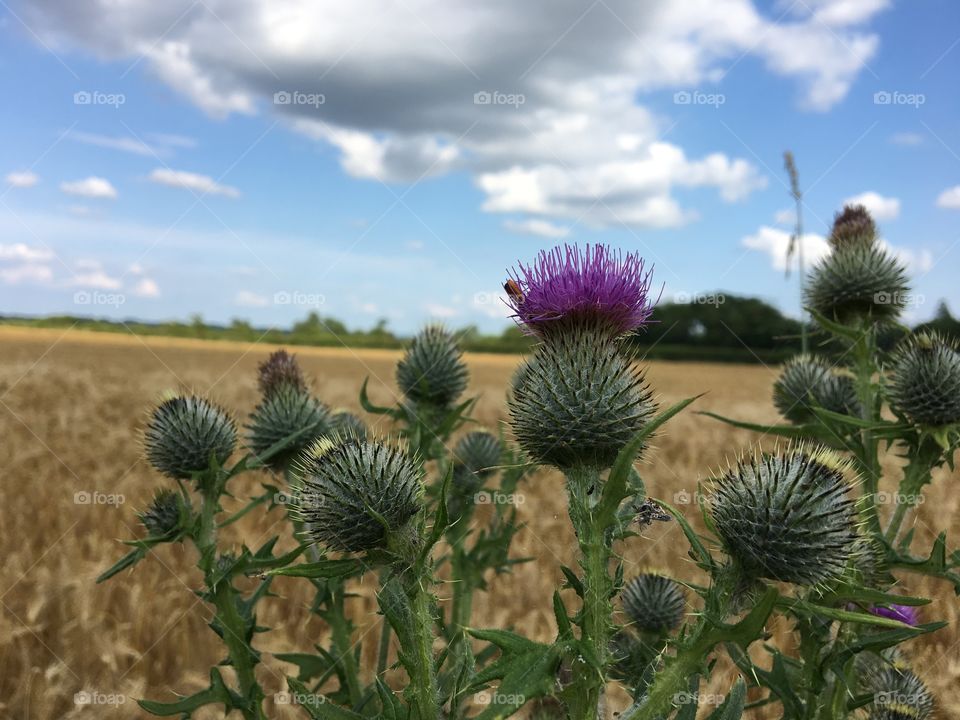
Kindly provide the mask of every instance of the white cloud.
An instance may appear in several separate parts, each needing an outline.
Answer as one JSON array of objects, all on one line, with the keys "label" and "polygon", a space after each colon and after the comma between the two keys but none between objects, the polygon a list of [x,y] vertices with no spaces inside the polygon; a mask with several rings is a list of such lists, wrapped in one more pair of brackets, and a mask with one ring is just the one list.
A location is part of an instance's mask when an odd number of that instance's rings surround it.
[{"label": "white cloud", "polygon": [[0,261],[19,261],[31,263],[31,262],[46,261],[53,259],[54,255],[50,249],[42,247],[30,246],[23,243],[15,243],[7,245],[0,244]]},{"label": "white cloud", "polygon": [[142,141],[132,136],[109,136],[77,131],[69,131],[67,137],[76,141],[94,146],[126,152],[143,156],[151,156],[157,153],[154,149]]},{"label": "white cloud", "polygon": [[[763,225],[756,234],[742,238],[742,245],[749,249],[764,252],[770,257],[773,267],[778,270],[785,271],[787,266],[787,253],[789,246],[791,234],[783,230]],[[825,237],[815,234],[804,234],[803,239],[804,262],[808,268],[831,252]],[[796,255],[791,265],[796,269]]]},{"label": "white cloud", "polygon": [[960,184],[943,191],[938,197],[936,203],[938,207],[949,209],[960,209]]},{"label": "white cloud", "polygon": [[796,224],[796,211],[792,208],[786,208],[777,211],[774,216],[775,224],[782,225],[792,226]]},{"label": "white cloud", "polygon": [[922,144],[924,141],[924,136],[918,133],[912,132],[900,132],[892,135],[889,139],[891,143],[904,146],[916,146]]},{"label": "white cloud", "polygon": [[160,290],[158,285],[153,279],[147,278],[141,278],[133,288],[133,294],[140,297],[151,298],[160,297]]},{"label": "white cloud", "polygon": [[91,198],[111,199],[115,199],[118,195],[117,191],[108,180],[96,176],[92,176],[84,179],[70,182],[64,182],[60,184],[60,190],[67,194]]},{"label": "white cloud", "polygon": [[569,227],[563,227],[542,219],[529,219],[521,221],[513,220],[508,220],[504,222],[504,227],[511,232],[522,234],[534,235],[549,238],[558,239],[567,237],[570,233]]},{"label": "white cloud", "polygon": [[5,182],[12,187],[23,188],[31,187],[37,184],[40,180],[39,176],[31,171],[27,170],[26,171],[10,172],[5,177]]},{"label": "white cloud", "polygon": [[243,290],[236,293],[234,300],[235,304],[244,307],[267,307],[270,303],[270,299],[266,296],[255,293],[251,291]]},{"label": "white cloud", "polygon": [[868,191],[849,198],[844,201],[844,205],[863,205],[871,214],[877,220],[893,220],[899,216],[900,208],[900,200],[892,197],[885,197],[873,191]]},{"label": "white cloud", "polygon": [[53,277],[53,272],[50,267],[40,264],[30,263],[9,267],[0,268],[0,281],[13,285],[19,284],[23,282],[42,283],[47,283],[51,281]]},{"label": "white cloud", "polygon": [[77,273],[69,280],[68,284],[74,286],[103,290],[119,290],[123,284],[121,279],[113,277],[101,269],[94,268],[86,269],[81,268],[81,271]]},{"label": "white cloud", "polygon": [[[335,149],[345,173],[397,183],[466,170],[487,194],[484,207],[491,212],[530,213],[546,220],[577,219],[589,226],[676,226],[698,216],[682,195],[690,188],[708,188],[730,203],[745,197],[765,183],[752,162],[717,153],[688,158],[682,149],[660,140],[672,122],[642,106],[645,94],[663,89],[711,89],[743,56],[796,83],[801,104],[822,111],[842,100],[878,48],[878,37],[865,25],[889,4],[888,0],[817,0],[792,4],[793,13],[757,0],[648,0],[609,0],[589,6],[547,0],[431,3],[393,4],[378,0],[357,0],[344,7],[304,0],[207,0],[209,12],[189,13],[191,0],[173,0],[160,6],[151,0],[126,0],[121,13],[102,0],[84,0],[78,12],[75,0],[34,0],[25,9],[27,22],[44,41],[80,46],[108,59],[142,58],[156,76],[211,115],[265,112],[277,115],[293,128]],[[277,92],[323,96],[324,102],[274,102]]]},{"label": "white cloud", "polygon": [[203,194],[216,194],[228,197],[235,198],[240,196],[240,191],[236,188],[218,183],[211,177],[186,171],[173,170],[168,168],[158,168],[151,172],[148,178],[151,182],[168,186],[186,189]]},{"label": "white cloud", "polygon": [[423,307],[430,317],[444,319],[451,318],[456,316],[460,313],[456,309],[448,306],[431,303],[427,303]]}]

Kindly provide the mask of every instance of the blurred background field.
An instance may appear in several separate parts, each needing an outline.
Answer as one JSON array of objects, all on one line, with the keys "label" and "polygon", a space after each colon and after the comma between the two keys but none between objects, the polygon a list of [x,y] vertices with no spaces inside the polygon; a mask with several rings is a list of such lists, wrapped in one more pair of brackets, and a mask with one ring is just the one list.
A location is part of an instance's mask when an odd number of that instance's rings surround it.
[{"label": "blurred background field", "polygon": [[[200,583],[192,551],[180,545],[163,546],[133,570],[102,586],[93,579],[124,552],[119,540],[142,535],[135,514],[165,482],[141,458],[139,428],[152,401],[165,389],[182,387],[208,394],[243,420],[256,401],[255,370],[272,346],[45,329],[0,327],[0,431],[5,458],[0,494],[0,540],[4,564],[0,601],[0,718],[142,717],[132,698],[170,700],[206,685],[205,668],[220,660],[218,643],[206,625],[211,613],[190,591]],[[549,595],[563,580],[558,566],[575,562],[560,476],[544,470],[522,484],[519,515],[525,524],[514,544],[513,554],[534,558],[494,584],[475,604],[475,626],[512,626],[545,640],[555,633]],[[758,439],[689,411],[669,423],[641,468],[650,494],[678,504],[693,496],[699,480]],[[776,367],[653,361],[647,377],[663,404],[706,391],[695,407],[758,422],[777,420],[769,395]],[[360,411],[356,396],[362,379],[369,377],[373,402],[388,404],[394,400],[393,367],[399,353],[388,350],[303,347],[296,350],[318,396],[329,405]],[[937,698],[942,718],[960,715],[960,642],[958,603],[950,587],[906,576],[902,591],[935,599],[928,615],[950,621],[950,627],[906,646]],[[273,589],[288,601],[266,600],[260,622],[274,629],[256,638],[265,660],[258,673],[268,695],[284,690],[284,676],[295,671],[270,653],[307,650],[326,630],[309,612],[307,586],[281,578]],[[677,523],[658,523],[620,548],[629,575],[647,568],[661,569],[688,580],[698,580]],[[504,393],[518,355],[468,354],[472,394],[481,396],[474,416],[481,425],[496,429],[504,419]],[[957,475],[941,472],[920,509],[916,529],[916,546],[929,547],[936,528],[945,528],[956,546],[960,528]],[[277,534],[285,548],[292,544],[282,510],[252,514],[229,528],[228,539],[255,547]],[[358,638],[380,627],[373,599],[374,577],[358,580],[352,602]],[[75,705],[75,692],[124,695],[125,704],[92,708]],[[259,477],[244,475],[233,489],[237,506],[259,491]],[[81,502],[92,493],[124,496],[117,506]],[[267,701],[269,717],[298,717],[292,708]],[[688,519],[699,525],[695,505],[686,505]],[[722,677],[703,696],[724,691]],[[771,626],[774,643],[786,634]],[[376,653],[372,641],[364,652]]]}]

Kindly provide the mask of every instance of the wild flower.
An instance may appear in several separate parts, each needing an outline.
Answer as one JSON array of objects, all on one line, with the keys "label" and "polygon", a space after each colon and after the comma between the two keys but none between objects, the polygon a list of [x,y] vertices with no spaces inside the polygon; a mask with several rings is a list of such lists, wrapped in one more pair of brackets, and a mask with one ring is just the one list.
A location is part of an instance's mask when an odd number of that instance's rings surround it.
[{"label": "wild flower", "polygon": [[158,471],[175,479],[188,479],[208,469],[213,461],[221,465],[230,457],[236,444],[236,426],[226,412],[209,401],[199,396],[188,395],[170,397],[159,404],[152,413],[144,433],[144,443],[148,460]]}]

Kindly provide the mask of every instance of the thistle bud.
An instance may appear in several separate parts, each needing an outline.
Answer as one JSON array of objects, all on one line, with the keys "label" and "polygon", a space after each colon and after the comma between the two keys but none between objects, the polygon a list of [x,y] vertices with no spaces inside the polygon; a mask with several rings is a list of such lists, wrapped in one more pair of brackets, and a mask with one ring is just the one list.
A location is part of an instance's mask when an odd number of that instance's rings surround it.
[{"label": "thistle bud", "polygon": [[836,214],[828,239],[831,246],[834,250],[851,247],[869,247],[875,243],[878,235],[877,228],[869,212],[864,205],[845,205],[842,212]]},{"label": "thistle bud", "polygon": [[502,445],[498,437],[486,431],[474,431],[461,438],[453,449],[453,469],[452,484],[448,499],[448,511],[451,517],[458,518],[463,514],[464,507],[481,488],[484,480],[494,474],[502,453]]},{"label": "thistle bud", "polygon": [[163,401],[153,412],[145,430],[144,443],[148,459],[155,469],[175,479],[190,479],[194,473],[207,471],[213,458],[220,466],[232,455],[236,442],[236,428],[234,422],[222,409],[205,399],[197,396],[176,396]]},{"label": "thistle bud", "polygon": [[363,440],[367,438],[367,429],[365,423],[357,415],[345,410],[341,410],[334,413],[330,419],[330,434],[344,439],[351,438]]},{"label": "thistle bud", "polygon": [[153,500],[146,510],[137,515],[150,537],[165,537],[172,534],[180,527],[181,519],[181,508],[179,494],[167,489],[156,492]]},{"label": "thistle bud", "polygon": [[824,360],[813,356],[800,355],[788,360],[774,385],[773,394],[774,404],[782,416],[795,423],[804,423],[816,418],[812,408],[818,407],[835,412],[852,415],[860,415],[860,408],[852,378],[834,374]]},{"label": "thistle bud", "polygon": [[397,366],[396,375],[397,383],[404,396],[414,403],[441,408],[448,408],[466,389],[468,378],[468,370],[462,359],[462,353],[451,333],[440,325],[432,324],[426,327],[415,337]]},{"label": "thistle bud", "polygon": [[379,548],[390,549],[401,537],[421,508],[423,470],[419,463],[399,449],[381,443],[354,439],[332,439],[324,437],[316,441],[301,457],[300,478],[296,505],[299,516],[307,525],[307,534],[311,540],[335,550],[361,552]]},{"label": "thistle bud", "polygon": [[926,720],[933,716],[933,697],[925,684],[914,671],[901,663],[889,664],[885,661],[878,659],[866,665],[862,670],[860,683],[865,692],[873,696],[873,700],[867,707],[869,720]]},{"label": "thistle bud", "polygon": [[864,320],[882,321],[895,319],[903,309],[908,291],[905,267],[899,260],[877,246],[854,245],[840,248],[824,259],[810,272],[804,291],[805,304],[825,317],[844,323],[854,323]]},{"label": "thistle bud", "polygon": [[535,460],[564,469],[579,466],[606,468],[611,466],[620,450],[635,436],[655,412],[655,406],[642,372],[634,366],[634,359],[616,339],[602,330],[580,327],[568,327],[567,331],[553,335],[549,341],[538,346],[532,356],[522,364],[513,379],[508,403],[511,425],[520,446]]},{"label": "thistle bud", "polygon": [[889,384],[890,403],[893,408],[916,424],[938,427],[960,423],[960,354],[955,343],[935,333],[922,333],[910,338],[897,349],[892,357]]},{"label": "thistle bud", "polygon": [[664,634],[679,627],[683,619],[685,604],[685,596],[680,586],[671,579],[655,573],[645,573],[635,577],[627,583],[621,594],[624,611],[630,619],[633,627],[639,631],[649,633]]},{"label": "thistle bud", "polygon": [[268,459],[267,464],[274,469],[282,469],[315,440],[330,430],[330,413],[328,408],[308,393],[293,384],[282,384],[271,389],[253,412],[247,425],[249,446],[255,455],[262,455],[278,443],[296,433],[301,434],[280,452]]},{"label": "thistle bud", "polygon": [[282,349],[274,352],[258,367],[258,386],[262,395],[266,398],[282,387],[290,386],[302,392],[306,392],[308,388],[306,379],[294,355],[288,353]]},{"label": "thistle bud", "polygon": [[829,581],[842,575],[857,545],[858,533],[858,512],[850,491],[857,480],[848,462],[827,449],[809,449],[801,446],[792,448],[780,455],[762,454],[745,458],[723,475],[710,481],[707,502],[714,525],[728,552],[748,579],[768,579],[810,586]]}]

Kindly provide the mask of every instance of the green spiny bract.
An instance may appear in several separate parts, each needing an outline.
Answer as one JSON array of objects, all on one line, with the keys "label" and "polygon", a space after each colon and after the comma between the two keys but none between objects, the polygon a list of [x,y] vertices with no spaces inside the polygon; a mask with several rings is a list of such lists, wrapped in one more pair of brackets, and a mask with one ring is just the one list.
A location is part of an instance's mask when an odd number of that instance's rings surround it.
[{"label": "green spiny bract", "polygon": [[653,573],[645,573],[635,577],[628,582],[621,593],[624,611],[637,631],[649,633],[666,633],[679,627],[683,618],[685,606],[685,596],[678,583],[667,577]]},{"label": "green spiny bract", "polygon": [[179,494],[168,489],[157,491],[148,508],[137,515],[150,537],[164,537],[171,535],[181,527],[181,502]]},{"label": "green spiny bract", "polygon": [[845,324],[869,319],[874,321],[893,320],[901,313],[907,298],[908,288],[905,268],[901,262],[880,247],[855,245],[837,250],[823,260],[810,272],[804,291],[804,304],[826,317]]},{"label": "green spiny bract", "polygon": [[353,438],[362,440],[367,438],[367,429],[363,420],[356,415],[346,410],[341,410],[334,413],[330,419],[330,434],[343,438]]},{"label": "green spiny bract", "polygon": [[534,459],[564,469],[579,466],[605,468],[611,466],[619,452],[640,430],[656,410],[642,371],[634,367],[634,358],[617,340],[605,334],[581,327],[556,336],[537,346],[532,356],[523,363],[514,376],[508,402],[512,428],[520,446]]},{"label": "green spiny bract", "polygon": [[828,240],[834,250],[856,246],[869,247],[875,243],[878,235],[877,228],[868,210],[862,205],[846,205],[841,212],[835,215],[833,224]]},{"label": "green spiny bract", "polygon": [[267,464],[275,469],[282,469],[317,438],[330,431],[330,410],[306,391],[291,383],[286,383],[272,389],[254,410],[247,425],[249,446],[255,455],[263,454],[276,444],[297,432],[301,434],[282,451],[268,459]]},{"label": "green spiny bract", "polygon": [[262,363],[258,367],[258,386],[262,395],[267,398],[275,391],[283,387],[291,386],[303,392],[307,391],[308,387],[306,379],[294,355],[292,355],[281,349],[274,352]]},{"label": "green spiny bract", "polygon": [[889,392],[891,406],[912,422],[921,425],[940,427],[960,423],[960,355],[955,344],[935,333],[922,333],[908,339],[895,351],[890,365]]},{"label": "green spiny bract", "polygon": [[828,450],[795,447],[779,455],[761,454],[742,459],[736,467],[710,482],[707,499],[710,515],[726,549],[747,578],[762,578],[812,586],[830,581],[842,575],[857,545],[859,522],[857,508],[849,493],[855,481],[848,462]]},{"label": "green spiny bract", "polygon": [[144,441],[147,457],[153,467],[162,473],[176,479],[189,479],[196,473],[208,470],[212,459],[220,466],[231,456],[236,443],[236,427],[233,421],[222,409],[205,399],[197,396],[176,396],[163,401],[153,412],[145,430]]},{"label": "green spiny bract", "polygon": [[440,325],[428,325],[413,340],[397,366],[396,377],[399,388],[405,397],[415,404],[441,408],[449,408],[466,389],[468,378],[467,368],[462,359],[462,354],[452,334]]},{"label": "green spiny bract", "polygon": [[332,439],[324,437],[319,439],[301,456],[296,504],[298,514],[307,525],[308,538],[335,550],[358,552],[391,546],[391,540],[399,536],[421,508],[423,470],[420,464],[401,450],[382,443],[351,439]]},{"label": "green spiny bract", "polygon": [[803,423],[816,419],[813,406],[844,414],[859,415],[859,404],[852,378],[834,374],[825,361],[818,357],[801,355],[791,359],[785,364],[781,373],[774,385],[773,400],[778,411],[787,419],[796,423]]},{"label": "green spiny bract", "polygon": [[902,663],[896,662],[891,664],[881,659],[875,659],[870,662],[859,663],[861,688],[868,694],[873,695],[873,700],[867,707],[869,720],[925,720],[933,715],[933,698],[927,687],[914,671]]}]

